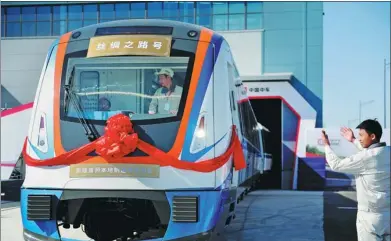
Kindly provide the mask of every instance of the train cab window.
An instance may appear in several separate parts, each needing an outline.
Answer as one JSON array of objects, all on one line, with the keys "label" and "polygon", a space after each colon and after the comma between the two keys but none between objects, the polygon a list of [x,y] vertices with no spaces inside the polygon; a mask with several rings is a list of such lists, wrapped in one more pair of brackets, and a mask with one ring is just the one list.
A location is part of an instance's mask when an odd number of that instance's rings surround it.
[{"label": "train cab window", "polygon": [[[86,58],[70,58],[68,66],[68,80],[74,71],[71,90],[79,99],[86,119],[99,121],[104,120],[113,115],[119,113],[125,113],[131,115],[132,120],[146,120],[176,117],[180,108],[180,104],[183,97],[183,89],[188,70],[189,57],[171,57],[167,58],[151,57],[134,57]],[[66,116],[77,118],[78,114],[77,111],[73,105],[68,104]],[[162,73],[165,78],[158,78]]]},{"label": "train cab window", "polygon": [[84,110],[88,111],[92,111],[98,109],[98,102],[99,96],[97,95],[87,95],[87,93],[89,93],[98,86],[99,86],[99,72],[97,71],[82,71],[80,74],[79,84],[80,88],[79,89],[80,93],[85,93],[85,95],[80,95],[81,103],[83,107]]}]

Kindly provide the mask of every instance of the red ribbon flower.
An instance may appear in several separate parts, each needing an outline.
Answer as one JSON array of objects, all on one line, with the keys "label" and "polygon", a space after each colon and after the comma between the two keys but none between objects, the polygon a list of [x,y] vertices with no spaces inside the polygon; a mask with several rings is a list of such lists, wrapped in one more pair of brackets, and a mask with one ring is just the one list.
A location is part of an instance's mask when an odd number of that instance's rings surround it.
[{"label": "red ribbon flower", "polygon": [[134,152],[137,147],[138,141],[138,135],[134,132],[133,125],[131,122],[129,117],[123,114],[118,114],[113,116],[108,119],[107,124],[105,128],[105,133],[102,137],[97,140],[96,145],[96,153],[101,156],[108,159],[113,158],[117,158],[122,157],[130,153]]}]

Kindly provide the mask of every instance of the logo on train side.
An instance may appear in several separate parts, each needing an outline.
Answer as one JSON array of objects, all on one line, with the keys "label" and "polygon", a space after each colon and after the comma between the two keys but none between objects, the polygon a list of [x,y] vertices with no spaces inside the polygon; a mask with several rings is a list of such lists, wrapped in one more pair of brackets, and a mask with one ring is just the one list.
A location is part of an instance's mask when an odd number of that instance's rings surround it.
[{"label": "logo on train side", "polygon": [[270,92],[270,87],[250,87],[252,88],[248,88],[249,92]]}]

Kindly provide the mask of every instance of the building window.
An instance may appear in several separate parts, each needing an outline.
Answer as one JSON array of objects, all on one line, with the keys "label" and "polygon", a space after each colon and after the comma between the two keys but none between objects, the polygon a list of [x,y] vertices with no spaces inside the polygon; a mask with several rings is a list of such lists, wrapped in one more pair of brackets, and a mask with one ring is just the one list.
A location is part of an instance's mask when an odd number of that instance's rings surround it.
[{"label": "building window", "polygon": [[131,3],[130,9],[131,7],[130,14],[130,18],[137,19],[141,19],[145,18],[146,14],[145,16],[146,8],[146,4],[144,3]]},{"label": "building window", "polygon": [[185,22],[200,25],[218,31],[262,29],[262,22],[263,6],[262,2],[171,2],[155,1],[153,2],[122,2],[110,3],[60,4],[29,6],[7,6],[1,8],[1,37],[8,37],[58,36],[81,27],[92,25],[98,23],[122,19],[165,19]]},{"label": "building window", "polygon": [[21,24],[18,22],[7,22],[6,27],[6,36],[9,37],[16,37],[21,36]]},{"label": "building window", "polygon": [[35,21],[35,16],[36,18],[35,11],[35,7],[23,7],[22,10],[22,21]]},{"label": "building window", "polygon": [[20,24],[21,18],[21,8],[19,7],[10,7],[6,9],[6,13],[5,36],[8,37],[17,37],[21,36],[21,22]]},{"label": "building window", "polygon": [[21,9],[18,7],[10,7],[8,8],[7,9],[7,21],[17,21],[19,22],[21,18],[20,13]]},{"label": "building window", "polygon": [[209,2],[196,2],[196,9],[197,15],[211,15],[212,13],[212,4]]},{"label": "building window", "polygon": [[194,16],[194,2],[179,2],[179,14],[182,16]]},{"label": "building window", "polygon": [[40,21],[42,22],[37,22],[37,36],[50,36],[51,34],[51,23],[48,21]]},{"label": "building window", "polygon": [[51,7],[47,6],[39,6],[41,7],[37,7],[37,21],[50,21],[51,19]]},{"label": "building window", "polygon": [[[100,18],[99,17],[100,22],[105,22],[109,21],[114,20],[114,4],[102,4],[98,5],[100,6],[99,12]],[[107,21],[102,21],[102,20],[106,20]]]},{"label": "building window", "polygon": [[39,6],[36,8],[37,18],[37,24],[36,28],[37,32],[37,36],[50,36],[52,27],[51,26],[51,7],[49,6]]},{"label": "building window", "polygon": [[68,7],[68,18],[67,31],[71,31],[82,27],[82,22],[83,16],[82,5],[71,5],[69,6]]},{"label": "building window", "polygon": [[115,18],[119,20],[125,19],[129,19],[130,17],[130,7],[129,3],[117,3],[119,4],[115,4]]},{"label": "building window", "polygon": [[83,5],[83,26],[87,26],[91,25],[99,23],[98,22],[98,5],[96,4],[85,4],[87,5]]},{"label": "building window", "polygon": [[251,30],[256,29],[261,29],[262,25],[262,15],[257,13],[248,13],[246,17],[248,18],[246,19],[247,25],[247,29]]},{"label": "building window", "polygon": [[228,2],[214,2],[213,5],[213,14],[227,14],[228,12]]},{"label": "building window", "polygon": [[263,3],[261,2],[247,2],[247,12],[250,13],[259,13],[263,12]]},{"label": "building window", "polygon": [[68,7],[68,20],[81,20],[83,15],[82,10],[82,6],[80,5],[72,5]]},{"label": "building window", "polygon": [[53,35],[58,36],[63,34],[67,32],[66,30],[67,28],[66,21],[54,21],[53,24],[53,32],[52,30]]},{"label": "building window", "polygon": [[164,2],[163,5],[163,18],[165,19],[177,21],[181,21],[179,19],[178,13],[179,14],[178,6],[178,2]]},{"label": "building window", "polygon": [[53,6],[53,20],[66,20],[67,12],[67,6]]},{"label": "building window", "polygon": [[180,21],[193,24],[195,23],[195,6],[194,2],[179,2],[179,21]]},{"label": "building window", "polygon": [[32,21],[30,22],[23,22],[22,25],[22,36],[36,36],[36,22],[32,22]]},{"label": "building window", "polygon": [[148,2],[147,7],[148,8],[147,13],[147,17],[150,18],[162,18],[162,2]]},{"label": "building window", "polygon": [[243,14],[231,14],[229,17],[229,30],[240,30],[245,29],[245,15]]},{"label": "building window", "polygon": [[230,2],[229,5],[229,13],[232,14],[243,14],[245,13],[246,5],[245,7],[245,2]]},{"label": "building window", "polygon": [[5,37],[5,13],[4,8],[1,8],[1,37]]}]

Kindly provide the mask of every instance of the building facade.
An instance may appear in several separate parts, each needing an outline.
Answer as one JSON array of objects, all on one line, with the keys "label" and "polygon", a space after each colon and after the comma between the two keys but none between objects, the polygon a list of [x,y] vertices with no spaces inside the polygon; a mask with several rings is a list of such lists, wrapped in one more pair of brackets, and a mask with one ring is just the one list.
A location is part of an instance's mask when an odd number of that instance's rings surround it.
[{"label": "building facade", "polygon": [[323,72],[323,2],[116,2],[1,2],[1,108],[10,108],[33,101],[42,66],[50,45],[60,35],[78,28],[98,23],[116,20],[141,18],[152,19],[165,19],[181,21],[201,25],[219,32],[225,37],[230,44],[241,76],[265,76],[286,73],[292,74],[305,95],[310,99],[314,99],[315,107],[318,114],[317,119],[317,127],[322,126]]}]

